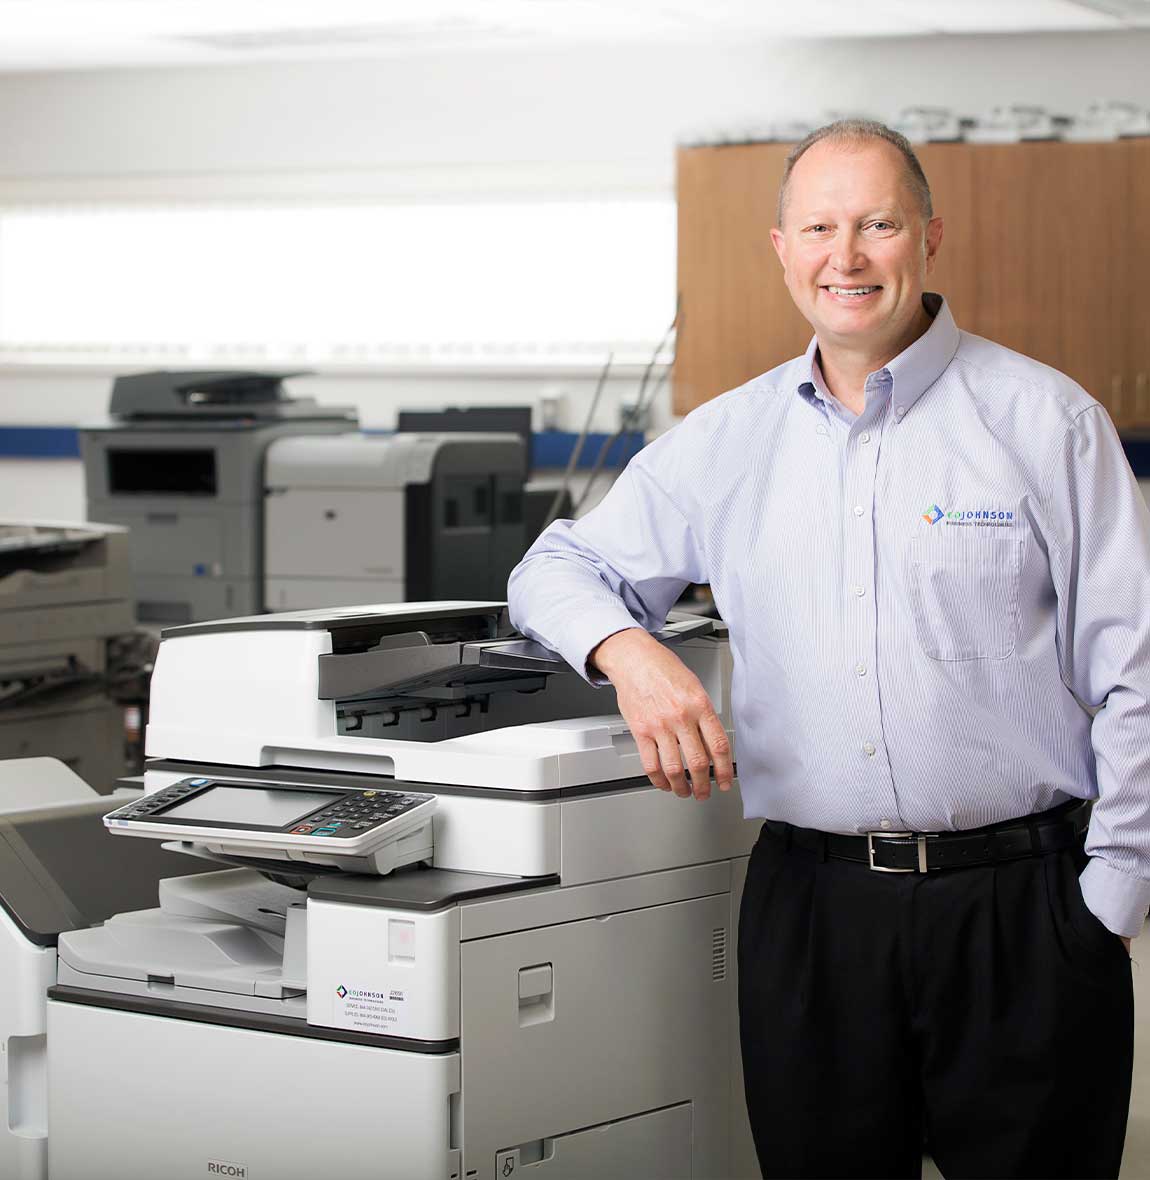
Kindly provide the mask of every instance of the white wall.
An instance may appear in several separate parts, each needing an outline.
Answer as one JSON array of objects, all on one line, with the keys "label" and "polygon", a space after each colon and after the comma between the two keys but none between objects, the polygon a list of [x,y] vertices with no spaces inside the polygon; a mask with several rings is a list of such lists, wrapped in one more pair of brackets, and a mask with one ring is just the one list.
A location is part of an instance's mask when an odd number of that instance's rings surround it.
[{"label": "white wall", "polygon": [[78,460],[41,460],[26,459],[0,461],[0,520],[46,520],[75,521],[85,519],[83,469]]},{"label": "white wall", "polygon": [[321,187],[335,170],[399,169],[433,189],[447,173],[489,182],[493,166],[511,181],[537,170],[561,187],[577,174],[608,184],[673,183],[672,146],[678,137],[693,130],[729,129],[781,118],[816,117],[830,109],[893,115],[906,104],[945,104],[974,114],[1003,101],[1039,103],[1072,112],[1101,97],[1150,103],[1150,30],[1113,33],[783,42],[740,48],[587,49],[485,53],[258,66],[11,75],[0,78],[0,181],[115,176],[125,190],[156,175],[314,172]]},{"label": "white wall", "polygon": [[[583,372],[543,373],[537,370],[524,375],[509,373],[490,375],[460,372],[453,376],[396,375],[383,372],[331,373],[291,379],[286,388],[294,396],[312,396],[323,403],[355,406],[365,428],[393,429],[399,409],[477,405],[538,405],[543,398],[559,398],[564,428],[581,429],[596,379]],[[79,425],[105,421],[114,372],[141,371],[141,366],[126,365],[119,369],[68,371],[57,367],[41,372],[0,367],[0,425]],[[626,366],[606,384],[596,416],[597,429],[613,431],[618,426],[621,402],[634,400],[642,373],[638,366]]]},{"label": "white wall", "polygon": [[[470,192],[510,193],[672,189],[675,141],[791,118],[818,118],[828,111],[864,111],[891,118],[906,104],[941,104],[976,114],[997,103],[1034,102],[1072,113],[1098,97],[1150,104],[1150,31],[1101,34],[786,42],[740,48],[582,49],[236,67],[6,75],[0,78],[0,202],[109,199],[204,199],[287,195],[423,197]],[[329,401],[352,401],[368,425],[389,426],[399,405],[534,402],[557,384],[565,393],[564,427],[578,428],[594,385],[593,373],[520,375],[327,375],[297,385]],[[38,373],[0,369],[0,423],[74,423],[103,416],[110,380],[108,372]],[[611,385],[595,426],[612,430],[636,377]],[[0,493],[29,483],[4,469],[0,463]],[[655,413],[657,427],[671,420],[666,390]]]}]

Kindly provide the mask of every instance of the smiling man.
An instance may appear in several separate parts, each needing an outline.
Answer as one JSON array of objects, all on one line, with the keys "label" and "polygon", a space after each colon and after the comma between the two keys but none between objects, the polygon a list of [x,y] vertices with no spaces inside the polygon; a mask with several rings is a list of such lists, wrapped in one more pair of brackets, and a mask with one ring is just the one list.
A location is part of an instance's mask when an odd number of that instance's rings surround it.
[{"label": "smiling man", "polygon": [[943,298],[924,291],[944,235],[919,164],[906,140],[880,124],[850,120],[819,129],[789,155],[773,238],[793,299],[816,333],[806,354],[704,405],[638,455],[599,507],[577,522],[555,522],[512,575],[509,596],[516,625],[555,649],[593,681],[610,680],[653,784],[684,799],[731,788],[733,759],[712,704],[692,672],[651,637],[687,583],[709,583],[732,638],[734,716],[745,813],[766,820],[748,866],[739,930],[740,1020],[748,1109],[764,1176],[918,1176],[924,1135],[945,1176],[1117,1176],[1130,1096],[1133,1022],[1129,951],[1150,899],[1150,517],[1106,412],[1070,378],[958,328]]}]

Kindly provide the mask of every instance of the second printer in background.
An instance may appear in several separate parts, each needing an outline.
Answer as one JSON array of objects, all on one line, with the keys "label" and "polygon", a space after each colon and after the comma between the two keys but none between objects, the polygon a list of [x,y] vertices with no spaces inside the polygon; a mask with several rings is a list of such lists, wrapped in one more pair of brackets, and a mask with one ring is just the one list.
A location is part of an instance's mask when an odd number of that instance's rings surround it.
[{"label": "second printer in background", "polygon": [[157,371],[120,377],[114,382],[109,410],[112,423],[80,431],[89,516],[130,528],[137,616],[141,622],[182,623],[253,613],[264,609],[262,555],[265,449],[283,435],[322,435],[356,430],[358,418],[349,407],[320,406],[311,398],[288,398],[281,383],[292,374],[225,371]]},{"label": "second printer in background", "polygon": [[[476,434],[513,433],[522,438],[526,456],[526,482],[523,488],[523,553],[554,517],[568,518],[574,516],[572,497],[566,488],[557,496],[559,485],[554,478],[540,477],[536,439],[532,429],[532,408],[528,405],[493,406],[481,405],[415,410],[399,410],[397,422],[397,432]],[[553,425],[544,422],[544,436],[554,432]],[[501,588],[494,597],[503,597],[506,588]]]},{"label": "second printer in background", "polygon": [[526,548],[523,502],[528,447],[516,434],[402,433],[386,436],[345,435],[278,439],[268,449],[266,460],[265,549],[265,608],[275,611],[456,597],[500,599],[505,594],[508,576]]}]

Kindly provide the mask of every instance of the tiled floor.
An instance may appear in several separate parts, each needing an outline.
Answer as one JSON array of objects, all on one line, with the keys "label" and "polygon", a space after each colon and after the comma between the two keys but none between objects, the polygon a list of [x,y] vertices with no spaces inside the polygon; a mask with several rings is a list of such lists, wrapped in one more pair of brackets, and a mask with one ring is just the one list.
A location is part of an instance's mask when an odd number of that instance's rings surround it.
[{"label": "tiled floor", "polygon": [[[1150,929],[1133,944],[1134,956],[1133,973],[1135,1004],[1135,1061],[1130,1113],[1120,1180],[1150,1180]],[[940,1180],[940,1174],[930,1159],[924,1161],[923,1180]]]}]

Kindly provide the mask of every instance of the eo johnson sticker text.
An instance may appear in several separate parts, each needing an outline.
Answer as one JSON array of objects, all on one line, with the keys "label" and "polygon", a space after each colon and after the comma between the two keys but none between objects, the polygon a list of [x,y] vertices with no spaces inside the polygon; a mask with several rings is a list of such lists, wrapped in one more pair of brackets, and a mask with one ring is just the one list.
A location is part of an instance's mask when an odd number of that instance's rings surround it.
[{"label": "eo johnson sticker text", "polygon": [[347,987],[342,984],[336,988],[336,1012],[341,1026],[375,1032],[394,1032],[402,1019],[406,992],[402,989],[392,989],[381,991]]},{"label": "eo johnson sticker text", "polygon": [[934,526],[940,524],[959,527],[985,527],[1008,528],[1014,526],[1014,511],[997,508],[958,509],[950,510],[945,509],[936,504],[931,504],[922,514],[922,519],[929,525]]}]

